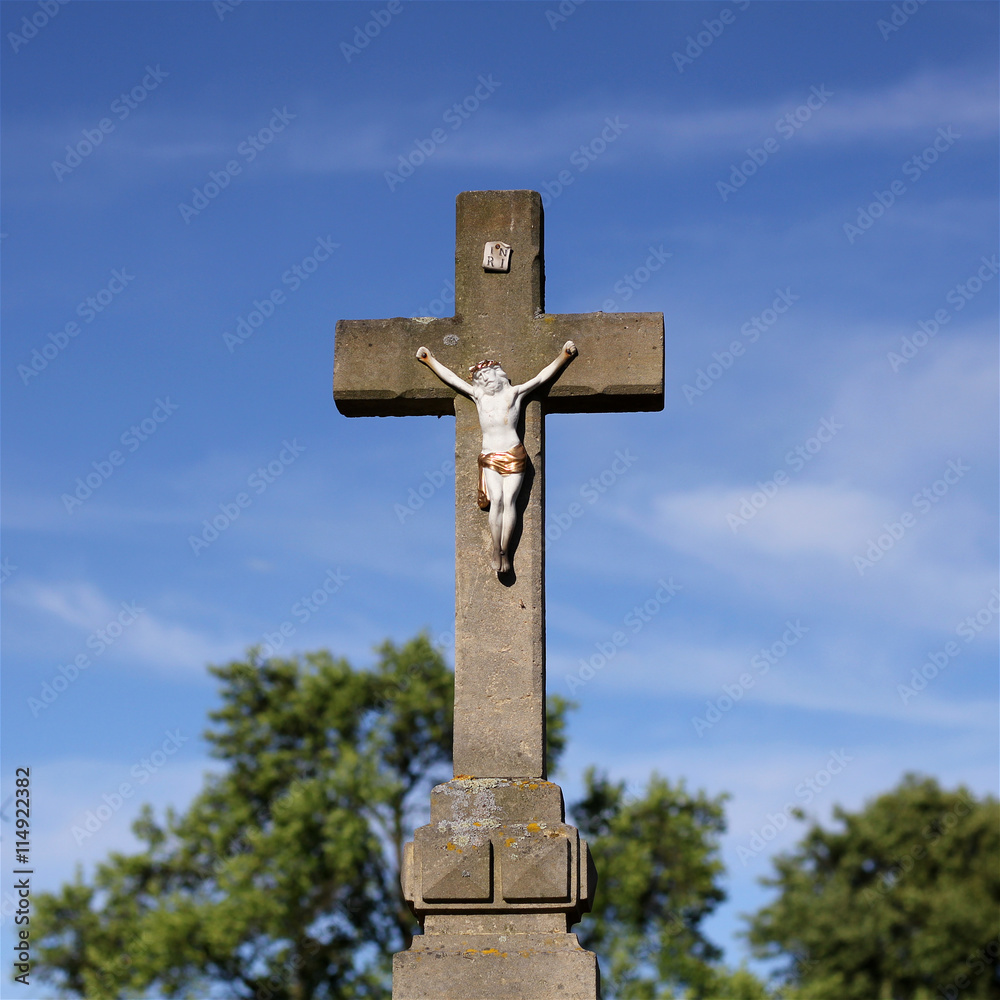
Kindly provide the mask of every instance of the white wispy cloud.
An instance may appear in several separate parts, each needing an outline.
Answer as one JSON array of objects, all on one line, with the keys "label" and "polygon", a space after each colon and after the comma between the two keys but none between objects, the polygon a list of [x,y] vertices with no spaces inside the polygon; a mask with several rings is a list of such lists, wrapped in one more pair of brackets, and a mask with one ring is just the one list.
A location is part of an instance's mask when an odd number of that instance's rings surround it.
[{"label": "white wispy cloud", "polygon": [[[815,616],[806,611],[772,627],[773,635],[762,630],[742,643],[676,641],[653,626],[648,636],[621,650],[596,670],[586,670],[587,661],[601,665],[605,657],[591,657],[598,646],[582,648],[585,655],[574,660],[558,649],[549,659],[550,685],[562,694],[579,699],[600,698],[610,692],[626,692],[647,702],[684,696],[705,700],[696,713],[705,718],[709,705],[727,705],[711,719],[702,718],[712,739],[724,738],[734,717],[746,719],[763,708],[898,721],[909,725],[975,729],[988,733],[996,717],[997,703],[955,698],[940,684],[932,684],[904,699],[897,685],[910,683],[912,670],[924,664],[925,656],[905,657],[898,649],[886,650],[878,638],[857,626],[857,635],[840,639],[818,608]],[[951,664],[950,674],[977,669],[988,639],[974,645],[959,641],[960,652]],[[777,648],[777,656],[764,654]],[[697,735],[693,723],[689,735]]]},{"label": "white wispy cloud", "polygon": [[[23,644],[35,655],[69,656],[95,648],[85,644],[92,635],[113,625],[112,641],[95,640],[102,648],[100,654],[126,667],[150,667],[175,673],[179,669],[190,673],[203,671],[206,663],[223,661],[242,652],[242,644],[236,640],[211,636],[188,625],[167,621],[149,608],[146,599],[133,594],[122,600],[112,600],[96,585],[87,581],[44,582],[28,579],[17,579],[3,595],[24,613],[12,642]],[[53,633],[53,625],[69,626]]]},{"label": "white wispy cloud", "polygon": [[751,481],[741,488],[723,490],[708,488],[659,496],[654,503],[661,538],[672,547],[695,554],[704,551],[705,544],[729,547],[738,537],[740,550],[748,548],[776,557],[822,554],[843,558],[851,555],[881,514],[892,510],[866,491],[835,485],[790,484],[776,488],[770,499]]},{"label": "white wispy cloud", "polygon": [[[509,115],[498,105],[484,105],[481,125],[473,117],[451,143],[443,143],[426,165],[488,166],[500,161],[524,167],[565,160],[579,145],[600,136],[607,116],[628,127],[608,148],[610,156],[639,157],[651,153],[675,161],[695,160],[755,142],[774,132],[777,121],[816,97],[809,89],[770,100],[684,113],[650,107],[647,99],[635,97],[621,106],[607,106],[595,112],[591,106],[548,109],[535,116]],[[910,137],[923,143],[938,127],[950,125],[965,136],[984,139],[997,132],[997,102],[989,79],[925,73],[879,89],[833,92],[794,136],[795,141],[826,145],[891,142]],[[389,122],[360,107],[323,133],[306,126],[290,144],[290,161],[300,169],[327,171],[391,168],[394,158],[409,151],[409,139],[400,147],[403,118],[412,130],[412,113],[401,108],[399,122]],[[428,131],[439,124],[440,115],[428,114]],[[817,80],[816,91],[822,93],[822,81]],[[365,122],[361,129],[347,123]]]},{"label": "white wispy cloud", "polygon": [[[334,173],[393,169],[399,156],[411,152],[415,136],[443,127],[446,138],[420,168],[512,166],[526,168],[565,164],[573,151],[599,137],[609,118],[624,126],[605,154],[613,160],[623,158],[641,165],[653,162],[685,163],[742,149],[775,133],[776,122],[817,96],[809,88],[754,102],[709,106],[695,112],[653,106],[646,95],[634,95],[611,104],[590,99],[577,105],[541,108],[536,114],[514,113],[504,109],[502,75],[500,88],[457,130],[444,120],[445,112],[466,94],[442,95],[438,103],[423,96],[416,105],[399,102],[389,111],[383,103],[363,101],[331,108],[327,99],[301,92],[286,105],[295,118],[260,156],[253,169],[281,173]],[[933,139],[936,128],[951,126],[964,138],[985,139],[997,133],[997,104],[992,77],[924,72],[876,89],[850,90],[834,89],[799,130],[783,141],[826,146],[914,141],[914,154]],[[245,136],[258,131],[268,118],[236,122],[195,111],[184,115],[152,109],[109,138],[92,165],[127,177],[129,164],[144,163],[143,178],[152,177],[147,168],[157,162],[172,173],[189,163],[192,170],[214,168],[239,155],[236,149]],[[93,121],[81,118],[43,124],[13,121],[6,126],[11,148],[50,149],[54,156]],[[815,81],[816,93],[823,93],[824,81]],[[37,156],[32,152],[31,171],[37,171]]]}]

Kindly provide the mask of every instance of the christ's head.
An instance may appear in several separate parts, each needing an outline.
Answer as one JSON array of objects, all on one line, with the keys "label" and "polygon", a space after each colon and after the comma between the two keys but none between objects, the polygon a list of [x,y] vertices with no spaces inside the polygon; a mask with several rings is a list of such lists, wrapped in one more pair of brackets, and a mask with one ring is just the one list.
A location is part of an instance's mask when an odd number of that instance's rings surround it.
[{"label": "christ's head", "polygon": [[495,390],[509,384],[509,378],[498,361],[485,360],[470,368],[471,377],[473,384],[478,384],[489,390]]}]

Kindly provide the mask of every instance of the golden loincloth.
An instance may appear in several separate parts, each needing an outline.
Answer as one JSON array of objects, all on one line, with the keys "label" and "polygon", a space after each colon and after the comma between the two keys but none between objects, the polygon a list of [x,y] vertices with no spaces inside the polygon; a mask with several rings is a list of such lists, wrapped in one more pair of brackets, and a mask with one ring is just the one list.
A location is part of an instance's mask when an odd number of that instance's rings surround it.
[{"label": "golden loincloth", "polygon": [[523,473],[528,458],[527,453],[522,444],[518,443],[511,451],[480,454],[478,458],[479,472],[479,481],[477,502],[481,510],[489,510],[490,502],[486,487],[485,476],[485,469],[489,468],[505,476],[513,474]]}]

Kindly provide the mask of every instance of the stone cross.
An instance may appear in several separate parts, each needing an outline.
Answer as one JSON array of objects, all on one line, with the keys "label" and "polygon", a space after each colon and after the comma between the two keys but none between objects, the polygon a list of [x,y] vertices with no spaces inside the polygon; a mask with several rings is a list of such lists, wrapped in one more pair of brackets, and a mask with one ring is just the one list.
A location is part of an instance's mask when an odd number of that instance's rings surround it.
[{"label": "stone cross", "polygon": [[[531,191],[473,191],[458,195],[454,317],[338,321],[336,328],[334,399],[346,416],[455,415],[456,425],[456,581],[454,774],[458,777],[545,778],[544,457],[544,415],[548,413],[660,410],[663,405],[663,314],[603,313],[552,315],[544,314],[543,216],[540,195]],[[530,461],[518,502],[522,511],[513,578],[499,580],[489,565],[490,538],[486,515],[477,507],[478,458],[482,437],[475,405],[446,386],[414,358],[418,348],[425,343],[443,364],[459,373],[487,357],[501,360],[513,383],[525,382],[557,356],[566,340],[574,340],[580,353],[549,389],[540,390],[524,409],[522,439]],[[505,249],[495,262],[484,255],[484,247],[499,244]]]},{"label": "stone cross", "polygon": [[[601,993],[596,956],[582,949],[569,929],[591,906],[597,877],[587,844],[565,820],[561,789],[545,779],[544,414],[661,409],[663,404],[663,314],[604,313],[547,316],[543,309],[542,205],[539,194],[529,191],[464,192],[457,199],[455,310],[454,317],[338,321],[336,331],[333,398],[347,416],[455,415],[456,422],[456,598],[454,779],[432,789],[430,823],[418,829],[405,849],[401,873],[402,893],[423,927],[408,950],[393,956],[393,1000],[596,1000]],[[580,353],[553,384],[537,389],[524,409],[519,434],[528,457],[518,500],[521,537],[516,543],[513,572],[497,575],[490,567],[491,538],[486,515],[477,505],[478,459],[483,439],[475,403],[446,385],[415,357],[423,344],[452,372],[462,372],[486,358],[500,360],[515,385],[523,383],[549,363],[571,339]]]}]

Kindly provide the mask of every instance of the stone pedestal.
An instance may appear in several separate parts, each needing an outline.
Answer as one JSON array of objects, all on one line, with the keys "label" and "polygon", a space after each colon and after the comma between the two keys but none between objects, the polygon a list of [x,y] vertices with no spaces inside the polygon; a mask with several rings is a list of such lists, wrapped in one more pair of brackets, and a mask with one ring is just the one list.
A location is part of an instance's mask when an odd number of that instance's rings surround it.
[{"label": "stone pedestal", "polygon": [[406,845],[402,876],[404,896],[424,927],[409,950],[393,957],[393,1000],[598,1000],[600,993],[596,955],[582,949],[568,928],[590,909],[597,878],[587,846],[575,828],[564,823],[562,792],[554,783],[535,779],[457,778],[432,790],[430,823],[416,831],[413,842]]}]

